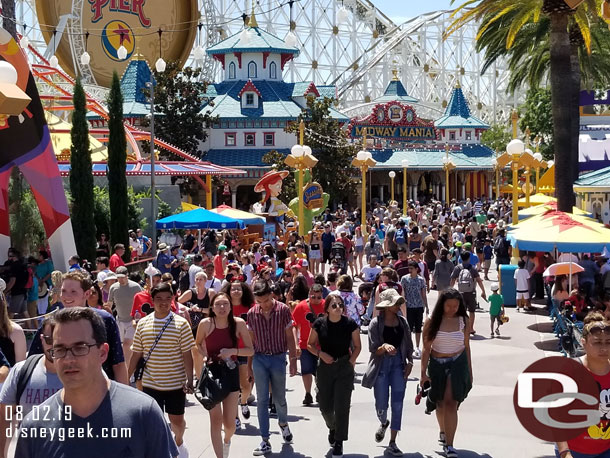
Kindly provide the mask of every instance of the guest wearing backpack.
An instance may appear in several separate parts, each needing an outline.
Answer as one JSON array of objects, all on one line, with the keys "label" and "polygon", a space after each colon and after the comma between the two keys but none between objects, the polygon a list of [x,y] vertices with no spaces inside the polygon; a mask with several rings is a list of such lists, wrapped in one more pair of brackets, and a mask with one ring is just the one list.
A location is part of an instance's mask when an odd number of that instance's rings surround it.
[{"label": "guest wearing backpack", "polygon": [[470,334],[475,334],[474,324],[475,320],[475,311],[477,306],[476,291],[476,285],[478,284],[481,291],[481,297],[485,300],[487,300],[484,284],[477,270],[470,264],[470,252],[464,250],[460,256],[462,262],[461,265],[456,266],[452,274],[450,287],[454,287],[456,282],[458,283],[457,288],[461,294],[470,316]]},{"label": "guest wearing backpack", "polygon": [[512,249],[510,245],[505,236],[505,229],[499,229],[494,244],[494,250],[496,257],[497,270],[499,271],[499,266],[503,264],[510,264],[510,258]]}]

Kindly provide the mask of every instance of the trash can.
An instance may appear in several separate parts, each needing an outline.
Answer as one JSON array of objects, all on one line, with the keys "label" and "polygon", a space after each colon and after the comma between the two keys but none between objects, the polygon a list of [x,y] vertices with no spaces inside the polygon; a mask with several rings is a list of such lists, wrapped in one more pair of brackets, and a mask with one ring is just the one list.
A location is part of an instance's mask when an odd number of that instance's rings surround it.
[{"label": "trash can", "polygon": [[504,299],[504,306],[516,307],[516,287],[514,278],[514,274],[518,267],[517,265],[508,264],[500,265],[499,274],[499,280],[500,292]]}]

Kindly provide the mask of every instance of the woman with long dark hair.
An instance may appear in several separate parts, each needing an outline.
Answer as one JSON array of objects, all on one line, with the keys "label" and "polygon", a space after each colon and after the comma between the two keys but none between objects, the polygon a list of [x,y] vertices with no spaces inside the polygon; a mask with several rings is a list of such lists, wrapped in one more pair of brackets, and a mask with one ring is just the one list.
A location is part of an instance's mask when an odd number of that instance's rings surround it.
[{"label": "woman with long dark hair", "polygon": [[87,305],[93,308],[102,309],[104,304],[101,290],[97,282],[93,282],[91,289],[91,294],[87,298]]},{"label": "woman with long dark hair", "polygon": [[420,384],[422,389],[430,388],[426,404],[428,413],[435,410],[439,427],[439,441],[443,446],[446,458],[456,458],[458,454],[453,446],[458,420],[457,410],[460,404],[467,397],[473,382],[469,337],[468,317],[465,304],[460,293],[456,289],[450,288],[440,293],[434,309],[423,330],[423,352],[421,360],[421,371]]},{"label": "woman with long dark hair", "polygon": [[[231,393],[219,404],[209,411],[210,419],[210,431],[211,439],[216,458],[228,458],[231,439],[236,429],[235,420],[235,415],[238,405],[238,397],[240,388],[239,373],[236,363],[238,356],[252,356],[254,353],[252,340],[244,320],[233,316],[230,296],[222,291],[211,300],[209,317],[202,320],[198,327],[196,342],[199,350],[213,377],[220,379],[222,386]],[[240,338],[245,346],[238,348],[238,342]],[[224,428],[224,441],[221,435]]]},{"label": "woman with long dark hair", "polygon": [[0,349],[12,367],[18,362],[23,361],[26,357],[27,348],[25,335],[22,327],[12,320],[9,316],[7,302],[3,292],[6,287],[6,284],[3,279],[0,283]]},{"label": "woman with long dark hair", "polygon": [[[220,292],[229,295],[231,303],[233,316],[242,318],[244,321],[249,310],[255,303],[255,299],[252,291],[250,287],[246,282],[235,281],[225,285]],[[239,371],[241,398],[240,408],[242,415],[246,420],[250,418],[250,413],[247,401],[251,394],[253,385],[252,357],[240,356],[236,359],[239,365]],[[238,348],[243,348],[244,344],[242,340],[238,340]]]},{"label": "woman with long dark hair", "polygon": [[348,437],[350,405],[355,373],[354,369],[357,358],[361,350],[359,327],[351,318],[344,316],[344,303],[340,295],[330,294],[325,301],[325,309],[326,315],[317,319],[312,326],[307,345],[308,351],[317,356],[319,360],[316,375],[316,384],[318,388],[318,401],[320,410],[329,430],[328,439],[330,444],[333,448],[332,457],[338,457],[343,456],[343,443]]},{"label": "woman with long dark hair", "polygon": [[[596,381],[600,392],[600,412],[607,411],[606,395],[602,394],[610,391],[610,324],[601,312],[591,312],[585,317],[583,329],[582,340],[585,355],[577,359]],[[604,424],[606,420],[602,417],[599,424],[591,426],[575,438],[565,442],[557,442],[555,451],[558,458],[610,458],[610,450],[608,449],[607,428]]]}]

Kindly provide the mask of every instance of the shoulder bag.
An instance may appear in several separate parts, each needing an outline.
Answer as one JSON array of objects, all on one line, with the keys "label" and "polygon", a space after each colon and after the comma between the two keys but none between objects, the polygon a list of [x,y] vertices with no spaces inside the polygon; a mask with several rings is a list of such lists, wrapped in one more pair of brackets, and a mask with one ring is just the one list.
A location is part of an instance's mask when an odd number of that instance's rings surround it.
[{"label": "shoulder bag", "polygon": [[153,351],[157,345],[164,332],[169,325],[173,319],[173,314],[169,318],[157,336],[146,357],[141,357],[138,361],[134,374],[134,378],[137,382],[142,379],[144,370],[147,363]]}]

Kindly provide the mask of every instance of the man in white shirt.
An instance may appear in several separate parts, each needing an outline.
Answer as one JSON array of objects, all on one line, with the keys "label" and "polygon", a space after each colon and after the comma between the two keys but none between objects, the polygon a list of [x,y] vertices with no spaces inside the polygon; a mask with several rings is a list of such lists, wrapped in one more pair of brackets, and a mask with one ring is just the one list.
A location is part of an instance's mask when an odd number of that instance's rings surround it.
[{"label": "man in white shirt", "polygon": [[360,277],[364,282],[373,282],[379,273],[381,273],[382,269],[381,267],[377,265],[377,255],[370,255],[369,260],[369,265],[363,267]]},{"label": "man in white shirt", "polygon": [[514,276],[516,287],[517,310],[520,311],[522,307],[529,310],[531,306],[530,302],[529,289],[529,284],[530,274],[526,267],[525,261],[521,259],[518,263],[519,268],[515,271]]}]

